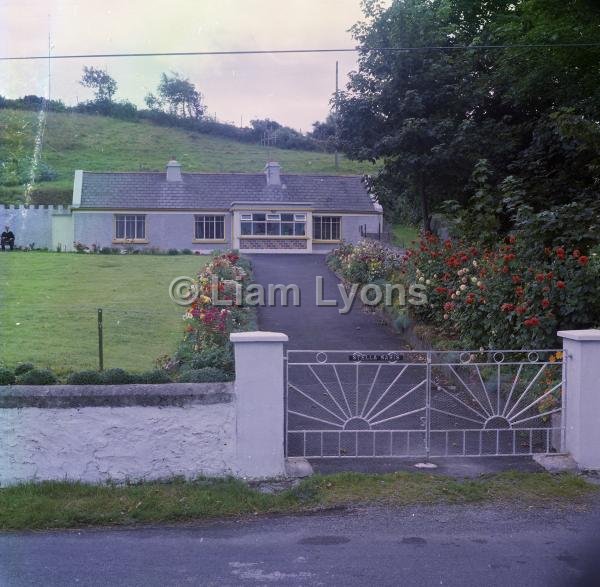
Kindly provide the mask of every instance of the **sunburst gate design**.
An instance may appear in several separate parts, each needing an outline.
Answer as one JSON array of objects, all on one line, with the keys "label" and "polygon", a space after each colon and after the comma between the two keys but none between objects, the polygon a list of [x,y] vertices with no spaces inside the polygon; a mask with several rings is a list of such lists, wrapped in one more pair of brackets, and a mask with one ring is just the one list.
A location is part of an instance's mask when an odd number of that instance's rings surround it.
[{"label": "sunburst gate design", "polygon": [[562,353],[555,351],[452,352],[384,351],[363,352],[341,351],[289,351],[287,358],[287,448],[289,456],[339,457],[444,456],[507,455],[560,452],[563,443],[562,402]]}]

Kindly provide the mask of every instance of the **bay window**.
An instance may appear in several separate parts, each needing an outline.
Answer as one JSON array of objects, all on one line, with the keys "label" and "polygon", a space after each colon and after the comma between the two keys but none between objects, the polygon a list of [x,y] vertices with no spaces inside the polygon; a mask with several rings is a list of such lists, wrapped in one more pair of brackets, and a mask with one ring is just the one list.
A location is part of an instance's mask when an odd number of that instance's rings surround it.
[{"label": "bay window", "polygon": [[306,232],[306,213],[276,213],[256,212],[254,213],[244,213],[240,215],[241,225],[240,223],[241,235],[246,236],[305,236]]}]

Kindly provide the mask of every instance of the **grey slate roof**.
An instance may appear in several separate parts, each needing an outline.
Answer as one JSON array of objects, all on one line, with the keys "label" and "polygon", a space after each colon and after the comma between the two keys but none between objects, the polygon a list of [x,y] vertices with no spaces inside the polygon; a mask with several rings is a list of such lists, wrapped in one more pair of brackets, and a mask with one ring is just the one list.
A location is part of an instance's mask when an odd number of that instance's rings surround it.
[{"label": "grey slate roof", "polygon": [[254,203],[258,204],[275,202],[308,204],[316,210],[375,212],[373,202],[360,176],[303,175],[281,174],[281,186],[267,186],[265,174],[217,173],[182,173],[182,182],[167,182],[165,173],[155,172],[125,173],[108,173],[84,172],[80,208],[109,209],[185,209],[228,210],[234,202]]}]

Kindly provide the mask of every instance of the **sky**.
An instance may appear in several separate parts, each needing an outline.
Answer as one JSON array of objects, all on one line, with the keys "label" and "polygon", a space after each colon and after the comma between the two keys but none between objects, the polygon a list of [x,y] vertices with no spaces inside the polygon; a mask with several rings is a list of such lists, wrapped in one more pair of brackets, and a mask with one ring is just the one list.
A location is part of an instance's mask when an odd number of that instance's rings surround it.
[{"label": "sky", "polygon": [[[86,53],[145,52],[352,47],[356,44],[347,30],[362,17],[359,0],[0,0],[0,56],[47,55],[50,31],[53,54]],[[329,101],[335,86],[335,60],[340,64],[340,88],[345,84],[347,73],[356,67],[356,56],[353,52],[336,54],[114,58],[51,61],[51,97],[72,104],[92,98],[92,91],[78,84],[84,65],[98,67],[107,71],[119,83],[115,99],[127,99],[142,107],[145,94],[155,91],[162,72],[175,71],[190,79],[203,94],[208,112],[223,121],[246,125],[254,118],[270,118],[305,131],[309,131],[314,121],[324,119],[329,110]],[[0,61],[0,95],[13,98],[28,94],[48,95],[48,61]]]}]

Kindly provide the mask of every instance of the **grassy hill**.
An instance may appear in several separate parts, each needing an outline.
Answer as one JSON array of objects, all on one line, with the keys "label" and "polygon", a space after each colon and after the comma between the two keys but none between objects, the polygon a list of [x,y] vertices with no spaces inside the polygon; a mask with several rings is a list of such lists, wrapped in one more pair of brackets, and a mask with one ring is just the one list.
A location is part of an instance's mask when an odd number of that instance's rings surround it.
[{"label": "grassy hill", "polygon": [[[146,121],[128,122],[106,117],[81,114],[49,112],[47,116],[41,160],[57,174],[56,179],[36,184],[32,197],[32,203],[71,203],[73,171],[79,169],[94,171],[118,171],[163,170],[168,159],[174,156],[182,163],[184,171],[224,172],[256,172],[262,170],[268,157],[268,148],[181,129],[158,126]],[[37,128],[37,112],[3,109],[0,112],[0,163],[12,157],[22,160],[33,155]],[[334,174],[371,173],[375,167],[340,158],[339,170],[335,171],[333,154],[271,148],[271,158],[280,162],[284,172]],[[24,185],[0,185],[0,203],[21,203],[24,199]]]}]

